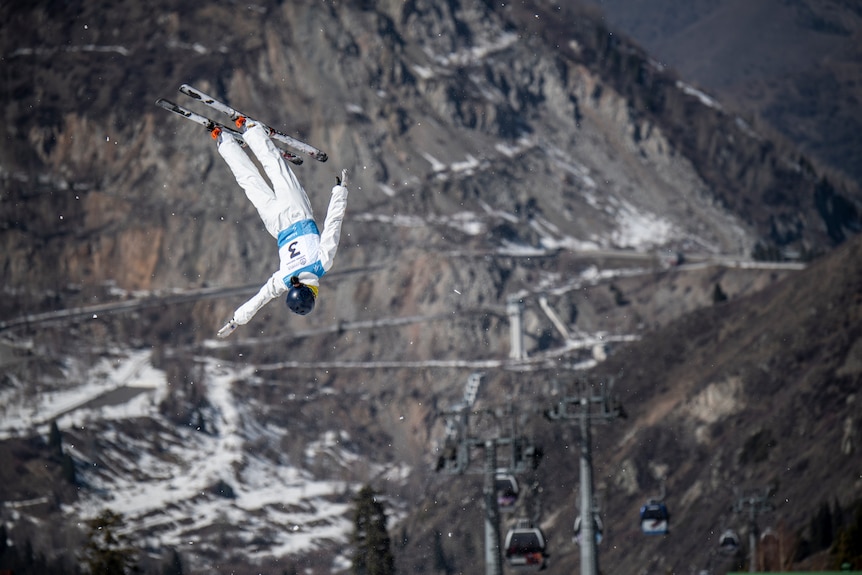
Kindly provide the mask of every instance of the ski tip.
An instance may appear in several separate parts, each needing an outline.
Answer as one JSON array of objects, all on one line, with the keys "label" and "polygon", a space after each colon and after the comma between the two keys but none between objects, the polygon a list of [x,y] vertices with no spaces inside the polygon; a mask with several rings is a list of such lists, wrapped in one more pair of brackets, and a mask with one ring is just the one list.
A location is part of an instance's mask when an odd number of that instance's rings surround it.
[{"label": "ski tip", "polygon": [[178,106],[172,102],[164,98],[160,98],[155,101],[156,105],[170,111],[178,111]]},{"label": "ski tip", "polygon": [[296,165],[303,165],[303,159],[288,151],[284,150],[280,150],[280,155],[286,160]]}]

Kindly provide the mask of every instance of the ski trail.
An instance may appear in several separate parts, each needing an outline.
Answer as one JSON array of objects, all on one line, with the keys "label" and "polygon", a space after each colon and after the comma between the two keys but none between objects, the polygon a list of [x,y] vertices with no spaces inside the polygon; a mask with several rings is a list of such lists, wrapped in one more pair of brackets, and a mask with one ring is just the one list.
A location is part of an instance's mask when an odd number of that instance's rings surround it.
[{"label": "ski trail", "polygon": [[253,369],[243,368],[235,373],[212,360],[207,371],[210,377],[207,382],[207,396],[215,412],[219,416],[217,440],[202,465],[201,476],[208,481],[221,480],[231,483],[236,479],[233,472],[234,465],[243,459],[243,441],[240,433],[241,418],[231,391],[231,383],[240,377],[252,375]]}]

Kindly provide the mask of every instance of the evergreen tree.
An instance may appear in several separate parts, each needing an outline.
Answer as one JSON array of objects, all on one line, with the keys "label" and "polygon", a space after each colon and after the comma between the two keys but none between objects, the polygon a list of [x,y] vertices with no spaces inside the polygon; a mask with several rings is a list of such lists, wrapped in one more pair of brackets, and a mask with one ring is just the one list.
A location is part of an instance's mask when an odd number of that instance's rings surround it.
[{"label": "evergreen tree", "polygon": [[61,433],[55,420],[52,420],[50,425],[49,434],[48,445],[54,455],[62,456],[62,438]]},{"label": "evergreen tree", "polygon": [[781,253],[779,248],[773,245],[765,245],[758,243],[754,248],[752,254],[752,258],[757,261],[782,261]]},{"label": "evergreen tree", "polygon": [[24,568],[28,569],[34,566],[36,562],[34,549],[33,548],[32,543],[29,538],[25,541],[24,550],[21,558],[22,562],[21,564]]},{"label": "evergreen tree", "polygon": [[433,560],[433,565],[436,572],[450,575],[453,571],[446,556],[442,543],[442,537],[439,531],[435,530],[434,533]]},{"label": "evergreen tree", "polygon": [[390,547],[390,539],[386,530],[386,514],[383,506],[370,486],[366,486],[360,490],[355,499],[354,520],[354,531],[352,541],[354,549],[353,568],[354,575],[395,575],[394,560]]},{"label": "evergreen tree", "polygon": [[0,522],[0,570],[7,570],[13,566],[17,560],[17,556],[15,552],[15,548],[8,545],[8,533],[4,522]]},{"label": "evergreen tree", "polygon": [[832,530],[837,539],[837,534],[841,531],[844,525],[844,513],[837,498],[835,498],[833,503],[832,512]]},{"label": "evergreen tree", "polygon": [[614,296],[615,304],[618,306],[625,306],[630,303],[625,296],[622,291],[619,287],[612,283],[609,287],[609,291],[610,290]]},{"label": "evergreen tree", "polygon": [[829,548],[832,544],[833,538],[833,530],[832,532],[833,523],[832,514],[828,504],[823,501],[817,513],[811,520],[811,544],[814,552]]},{"label": "evergreen tree", "polygon": [[168,560],[163,568],[162,575],[183,575],[184,573],[181,558],[176,549],[170,549]]},{"label": "evergreen tree", "polygon": [[61,464],[62,475],[65,480],[72,485],[77,485],[77,481],[76,470],[73,458],[67,453],[62,455]]},{"label": "evergreen tree", "polygon": [[138,572],[135,557],[136,552],[129,544],[127,537],[119,533],[123,525],[123,516],[106,508],[98,517],[87,522],[89,527],[85,549],[85,561],[92,575],[124,575]]},{"label": "evergreen tree", "polygon": [[712,300],[714,304],[718,304],[727,301],[728,297],[721,287],[719,283],[716,283],[714,287]]},{"label": "evergreen tree", "polygon": [[836,546],[833,550],[833,567],[837,569],[843,569],[845,565],[849,565],[853,569],[862,569],[862,502],[857,502],[856,509],[852,522],[841,530],[836,536],[837,542]]}]

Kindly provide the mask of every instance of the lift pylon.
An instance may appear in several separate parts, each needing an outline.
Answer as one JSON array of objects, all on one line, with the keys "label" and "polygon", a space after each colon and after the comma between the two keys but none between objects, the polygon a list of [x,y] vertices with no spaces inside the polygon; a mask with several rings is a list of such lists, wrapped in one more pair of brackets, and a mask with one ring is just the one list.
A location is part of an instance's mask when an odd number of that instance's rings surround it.
[{"label": "lift pylon", "polygon": [[[502,569],[500,542],[500,516],[496,490],[496,478],[501,469],[506,473],[517,473],[538,465],[538,451],[528,438],[517,434],[514,415],[510,405],[505,411],[473,410],[482,375],[472,374],[468,380],[463,401],[442,414],[446,419],[446,435],[442,451],[438,458],[437,470],[450,474],[483,473],[483,488],[485,531],[485,553],[486,575],[501,575]],[[485,433],[483,438],[472,429],[471,419],[490,414],[495,420],[508,419],[509,426],[497,425],[496,434]],[[478,449],[484,450],[484,464],[481,470],[471,470],[472,452]],[[498,453],[500,449],[509,449],[509,466],[502,468],[498,467]],[[508,427],[509,434],[502,433],[500,427]]]},{"label": "lift pylon", "polygon": [[[595,392],[585,381],[580,381],[578,394],[565,397],[544,413],[550,421],[566,421],[577,420],[580,424],[580,507],[581,543],[580,547],[581,561],[581,575],[598,575],[599,571],[593,518],[596,511],[593,505],[592,461],[590,431],[592,421],[607,421],[619,417],[626,417],[620,404],[610,398],[610,385],[599,384],[599,394]],[[600,408],[596,411],[591,410],[591,405],[596,405]]]}]

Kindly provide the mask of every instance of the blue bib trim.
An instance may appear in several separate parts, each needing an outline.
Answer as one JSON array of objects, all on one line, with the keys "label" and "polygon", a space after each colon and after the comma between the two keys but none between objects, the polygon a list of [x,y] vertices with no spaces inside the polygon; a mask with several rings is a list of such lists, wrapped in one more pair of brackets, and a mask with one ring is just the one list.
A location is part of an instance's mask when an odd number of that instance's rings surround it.
[{"label": "blue bib trim", "polygon": [[290,277],[297,276],[304,272],[309,272],[315,275],[319,278],[325,275],[326,272],[319,260],[313,264],[304,267],[293,271],[289,276],[285,276],[283,279],[284,284],[289,288],[291,287]]},{"label": "blue bib trim", "polygon": [[310,234],[320,235],[316,224],[313,219],[307,219],[295,223],[283,230],[279,232],[277,240],[278,242],[278,247],[280,248],[299,236]]}]

